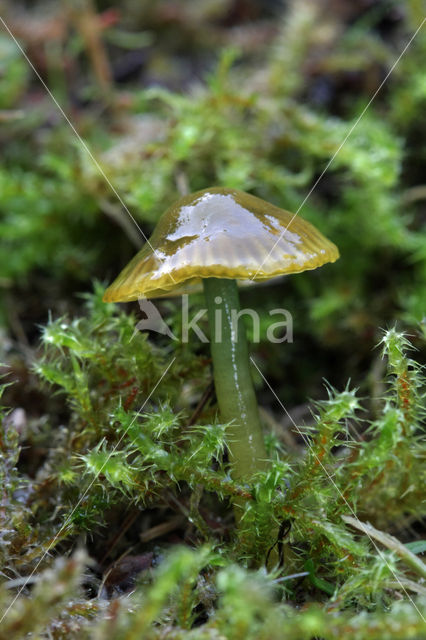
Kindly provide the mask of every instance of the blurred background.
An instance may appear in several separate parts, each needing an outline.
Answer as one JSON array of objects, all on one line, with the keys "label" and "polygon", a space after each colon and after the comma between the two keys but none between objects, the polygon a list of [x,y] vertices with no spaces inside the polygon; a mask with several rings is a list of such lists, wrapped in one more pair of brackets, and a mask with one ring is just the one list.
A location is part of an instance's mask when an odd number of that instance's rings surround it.
[{"label": "blurred background", "polygon": [[[383,329],[395,325],[408,331],[424,360],[420,339],[426,300],[426,185],[425,181],[426,33],[422,28],[359,122],[355,123],[424,18],[423,0],[300,0],[292,2],[281,0],[156,0],[25,2],[0,1],[0,256],[0,357],[7,380],[17,382],[6,393],[7,403],[41,415],[46,401],[31,367],[39,353],[40,326],[60,316],[77,317],[84,314],[82,293],[90,293],[96,280],[105,286],[117,275],[143,242],[123,203],[148,237],[162,212],[183,193],[216,185],[241,188],[291,211],[297,210],[353,126],[357,124],[299,212],[339,246],[341,260],[321,269],[242,291],[242,305],[258,309],[262,315],[262,336],[266,336],[270,309],[283,306],[294,315],[294,343],[277,348],[265,340],[252,348],[268,380],[295,417],[308,414],[307,399],[325,397],[324,379],[341,389],[350,378],[362,395],[377,396],[383,365],[377,346]],[[179,300],[159,302],[163,316],[178,324]],[[259,399],[265,407],[273,403],[273,397],[264,388]]]}]

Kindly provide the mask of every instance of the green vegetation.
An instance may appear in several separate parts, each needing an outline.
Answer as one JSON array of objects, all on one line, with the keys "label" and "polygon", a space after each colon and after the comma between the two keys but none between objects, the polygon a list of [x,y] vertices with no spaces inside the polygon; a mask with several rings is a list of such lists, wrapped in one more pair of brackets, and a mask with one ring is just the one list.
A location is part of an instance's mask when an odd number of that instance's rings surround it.
[{"label": "green vegetation", "polygon": [[[4,363],[0,432],[0,640],[29,638],[170,639],[420,639],[426,635],[425,543],[425,448],[426,258],[424,161],[426,86],[423,67],[426,39],[423,28],[361,120],[357,119],[422,19],[418,1],[377,3],[371,9],[324,11],[309,0],[253,16],[250,23],[232,16],[230,0],[201,3],[125,2],[115,19],[109,2],[97,3],[104,29],[95,45],[111,64],[111,75],[102,76],[78,19],[62,10],[53,21],[25,12],[21,18],[19,40],[97,160],[95,164],[30,70],[5,30],[0,31],[0,361]],[[242,304],[261,313],[261,343],[249,346],[260,371],[253,370],[270,465],[247,484],[230,477],[225,439],[230,426],[219,421],[208,348],[194,337],[187,343],[135,330],[140,317],[135,307],[102,303],[103,290],[141,244],[140,233],[122,206],[123,202],[148,237],[162,211],[183,193],[216,184],[248,191],[291,211],[298,210],[340,248],[341,260],[316,271],[241,291]],[[265,339],[275,307],[286,307],[294,317],[294,343],[273,345]],[[146,56],[142,84],[136,76],[118,80],[124,52]],[[182,335],[180,300],[160,300],[158,307],[176,337]],[[12,5],[0,3],[12,31],[18,23]],[[240,525],[236,530],[231,504],[241,505]],[[202,74],[192,67],[195,53],[203,59]],[[88,15],[96,18],[90,2],[81,3]]]}]

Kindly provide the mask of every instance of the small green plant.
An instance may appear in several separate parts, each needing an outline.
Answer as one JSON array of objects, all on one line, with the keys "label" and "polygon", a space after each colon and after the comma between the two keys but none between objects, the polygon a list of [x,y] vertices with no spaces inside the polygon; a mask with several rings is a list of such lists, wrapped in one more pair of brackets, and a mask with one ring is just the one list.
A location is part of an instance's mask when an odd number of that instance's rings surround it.
[{"label": "small green plant", "polygon": [[297,273],[316,268],[339,257],[337,248],[316,229],[299,217],[238,190],[219,187],[213,187],[186,196],[175,203],[163,214],[151,238],[104,293],[104,300],[108,302],[128,301],[143,297],[154,298],[165,294],[173,296],[193,291],[194,284],[203,284],[210,328],[210,349],[212,357],[215,387],[222,421],[230,423],[228,434],[228,448],[233,476],[241,481],[248,480],[257,471],[265,468],[266,454],[256,397],[250,371],[250,363],[245,330],[241,315],[237,279],[244,282],[255,282],[285,274]]}]

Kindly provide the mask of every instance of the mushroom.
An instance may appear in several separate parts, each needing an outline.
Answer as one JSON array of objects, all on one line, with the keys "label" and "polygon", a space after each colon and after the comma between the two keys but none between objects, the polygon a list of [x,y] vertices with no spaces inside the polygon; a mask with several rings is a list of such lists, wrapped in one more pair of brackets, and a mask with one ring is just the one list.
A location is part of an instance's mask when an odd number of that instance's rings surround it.
[{"label": "mushroom", "polygon": [[255,393],[250,371],[248,348],[242,320],[238,315],[240,307],[237,281],[261,281],[285,274],[296,273],[316,268],[339,257],[338,249],[314,227],[300,217],[281,209],[254,196],[235,189],[213,187],[182,197],[162,215],[149,241],[107,289],[104,296],[106,302],[131,301],[141,297],[152,298],[190,293],[203,284],[209,320],[215,388],[222,421],[230,424],[226,435],[233,477],[247,482],[255,472],[266,468],[266,454]]}]

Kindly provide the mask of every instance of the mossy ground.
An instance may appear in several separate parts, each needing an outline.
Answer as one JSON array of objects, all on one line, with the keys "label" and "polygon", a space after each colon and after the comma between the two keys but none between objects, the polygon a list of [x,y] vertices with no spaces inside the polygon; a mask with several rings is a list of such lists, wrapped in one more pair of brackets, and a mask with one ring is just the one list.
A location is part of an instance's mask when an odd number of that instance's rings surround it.
[{"label": "mossy ground", "polygon": [[[203,2],[126,2],[119,3],[64,2],[60,9],[38,2],[31,9],[2,2],[0,13],[75,128],[71,129],[5,29],[0,32],[0,264],[2,395],[0,442],[0,639],[42,638],[157,639],[400,639],[426,637],[424,428],[425,422],[426,255],[424,162],[426,87],[424,76],[425,27],[421,30],[363,116],[359,118],[423,18],[421,2],[265,2],[218,0]],[[289,210],[298,211],[339,246],[341,260],[318,270],[242,291],[242,305],[260,312],[262,340],[250,347],[271,467],[246,486],[232,481],[227,465],[226,426],[220,423],[214,396],[208,348],[194,337],[188,343],[134,330],[140,318],[136,305],[117,306],[101,302],[104,288],[134,254],[142,239],[126,208],[148,236],[161,212],[183,193],[215,185],[243,189]],[[277,320],[268,311],[283,306],[294,316],[294,343],[275,346],[266,339],[268,327]],[[182,335],[180,302],[161,300],[157,306],[176,336]],[[242,507],[242,525],[237,533],[230,504],[237,497]],[[193,296],[189,307],[196,312],[203,300]],[[267,572],[268,556],[278,564]]]}]

